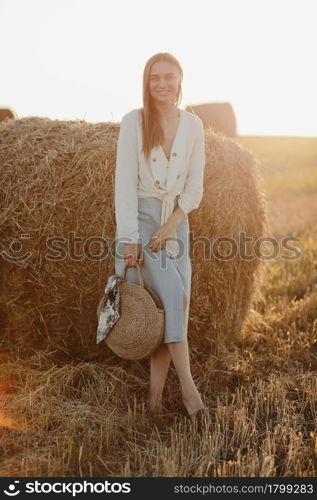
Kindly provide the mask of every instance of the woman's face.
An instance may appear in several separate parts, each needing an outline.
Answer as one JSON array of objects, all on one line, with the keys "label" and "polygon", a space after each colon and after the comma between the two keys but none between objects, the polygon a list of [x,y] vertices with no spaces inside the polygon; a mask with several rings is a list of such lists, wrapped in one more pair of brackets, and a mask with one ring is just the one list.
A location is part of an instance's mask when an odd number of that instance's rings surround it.
[{"label": "woman's face", "polygon": [[149,90],[151,97],[159,102],[164,103],[171,101],[173,104],[177,95],[179,85],[181,82],[180,73],[179,75],[178,69],[175,65],[169,62],[160,61],[153,64],[150,71],[149,80]]}]

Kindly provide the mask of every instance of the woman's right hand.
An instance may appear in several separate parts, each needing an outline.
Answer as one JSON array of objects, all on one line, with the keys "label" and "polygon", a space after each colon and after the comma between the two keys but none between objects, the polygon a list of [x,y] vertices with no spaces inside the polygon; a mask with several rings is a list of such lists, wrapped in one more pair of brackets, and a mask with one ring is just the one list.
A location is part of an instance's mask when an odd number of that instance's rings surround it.
[{"label": "woman's right hand", "polygon": [[124,243],[123,253],[124,257],[124,262],[127,263],[128,268],[129,267],[135,267],[137,262],[140,266],[142,266],[144,262],[143,255],[143,248],[141,244],[137,243]]}]

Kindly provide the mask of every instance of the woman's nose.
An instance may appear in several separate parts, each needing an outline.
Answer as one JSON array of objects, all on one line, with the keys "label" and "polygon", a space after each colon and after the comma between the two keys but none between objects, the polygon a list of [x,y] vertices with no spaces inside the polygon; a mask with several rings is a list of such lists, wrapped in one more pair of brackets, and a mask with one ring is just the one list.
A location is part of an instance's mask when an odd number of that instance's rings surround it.
[{"label": "woman's nose", "polygon": [[164,79],[165,78],[163,78],[159,80],[158,85],[160,89],[162,86],[162,90],[167,87],[166,82]]}]

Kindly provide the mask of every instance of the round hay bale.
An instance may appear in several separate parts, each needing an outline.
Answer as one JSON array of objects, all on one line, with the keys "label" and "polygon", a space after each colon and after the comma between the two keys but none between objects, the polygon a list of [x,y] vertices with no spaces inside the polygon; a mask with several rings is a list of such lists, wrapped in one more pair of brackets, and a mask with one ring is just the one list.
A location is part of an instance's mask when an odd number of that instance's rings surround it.
[{"label": "round hay bale", "polygon": [[9,108],[0,108],[0,122],[10,119],[14,119],[17,117],[15,112]]},{"label": "round hay bale", "polygon": [[200,104],[186,106],[185,110],[193,113],[200,117],[203,123],[204,129],[211,127],[212,131],[217,133],[221,133],[229,137],[233,138],[237,137],[237,120],[231,103],[227,102],[208,102]]},{"label": "round hay bale", "polygon": [[[62,121],[36,117],[29,117],[0,123],[1,207],[1,256],[0,324],[4,343],[21,351],[44,349],[56,349],[72,357],[91,359],[101,355],[113,355],[103,343],[96,345],[97,316],[96,311],[108,275],[114,273],[114,237],[115,233],[114,190],[115,158],[119,124],[107,123],[90,124],[84,121]],[[257,187],[256,178],[256,162],[252,155],[233,140],[209,131],[205,135],[206,160],[204,197],[199,208],[189,214],[192,242],[193,274],[188,338],[190,343],[206,353],[206,345],[216,344],[218,340],[231,342],[240,331],[251,301],[259,259],[245,260],[238,255],[230,260],[216,258],[206,251],[215,238],[222,236],[237,239],[240,230],[254,239],[262,236],[266,217],[262,196]]]}]

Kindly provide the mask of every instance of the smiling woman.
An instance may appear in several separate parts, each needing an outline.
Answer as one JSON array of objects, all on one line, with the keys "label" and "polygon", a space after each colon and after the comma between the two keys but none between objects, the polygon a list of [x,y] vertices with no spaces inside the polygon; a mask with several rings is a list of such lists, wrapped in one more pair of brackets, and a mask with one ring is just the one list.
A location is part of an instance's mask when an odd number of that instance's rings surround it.
[{"label": "smiling woman", "polygon": [[[181,100],[181,85],[183,77],[183,72],[180,64],[172,59],[153,62],[150,66],[145,67],[143,79],[143,96],[144,106],[142,111],[143,117],[143,150],[146,158],[149,159],[151,149],[156,146],[161,145],[166,152],[166,156],[168,159],[171,148],[169,142],[173,142],[177,132],[180,122],[180,112],[176,106]],[[155,102],[154,106],[150,105]]]},{"label": "smiling woman", "polygon": [[[187,337],[192,268],[189,256],[189,226],[188,213],[199,206],[203,192],[203,180],[205,163],[204,134],[202,123],[198,117],[177,107],[181,97],[182,68],[176,58],[167,52],[154,55],[146,64],[143,77],[143,108],[134,110],[124,115],[121,124],[117,148],[115,188],[116,236],[120,241],[116,247],[115,262],[116,274],[122,274],[127,263],[129,269],[126,274],[126,281],[138,284],[138,275],[135,267],[137,262],[143,266],[142,273],[147,284],[161,299],[165,312],[165,329],[163,342],[151,357],[151,371],[149,409],[154,410],[160,402],[171,359],[175,366],[181,385],[183,402],[193,422],[195,414],[202,415],[203,403],[191,375]],[[159,259],[155,254],[159,251]]]}]

